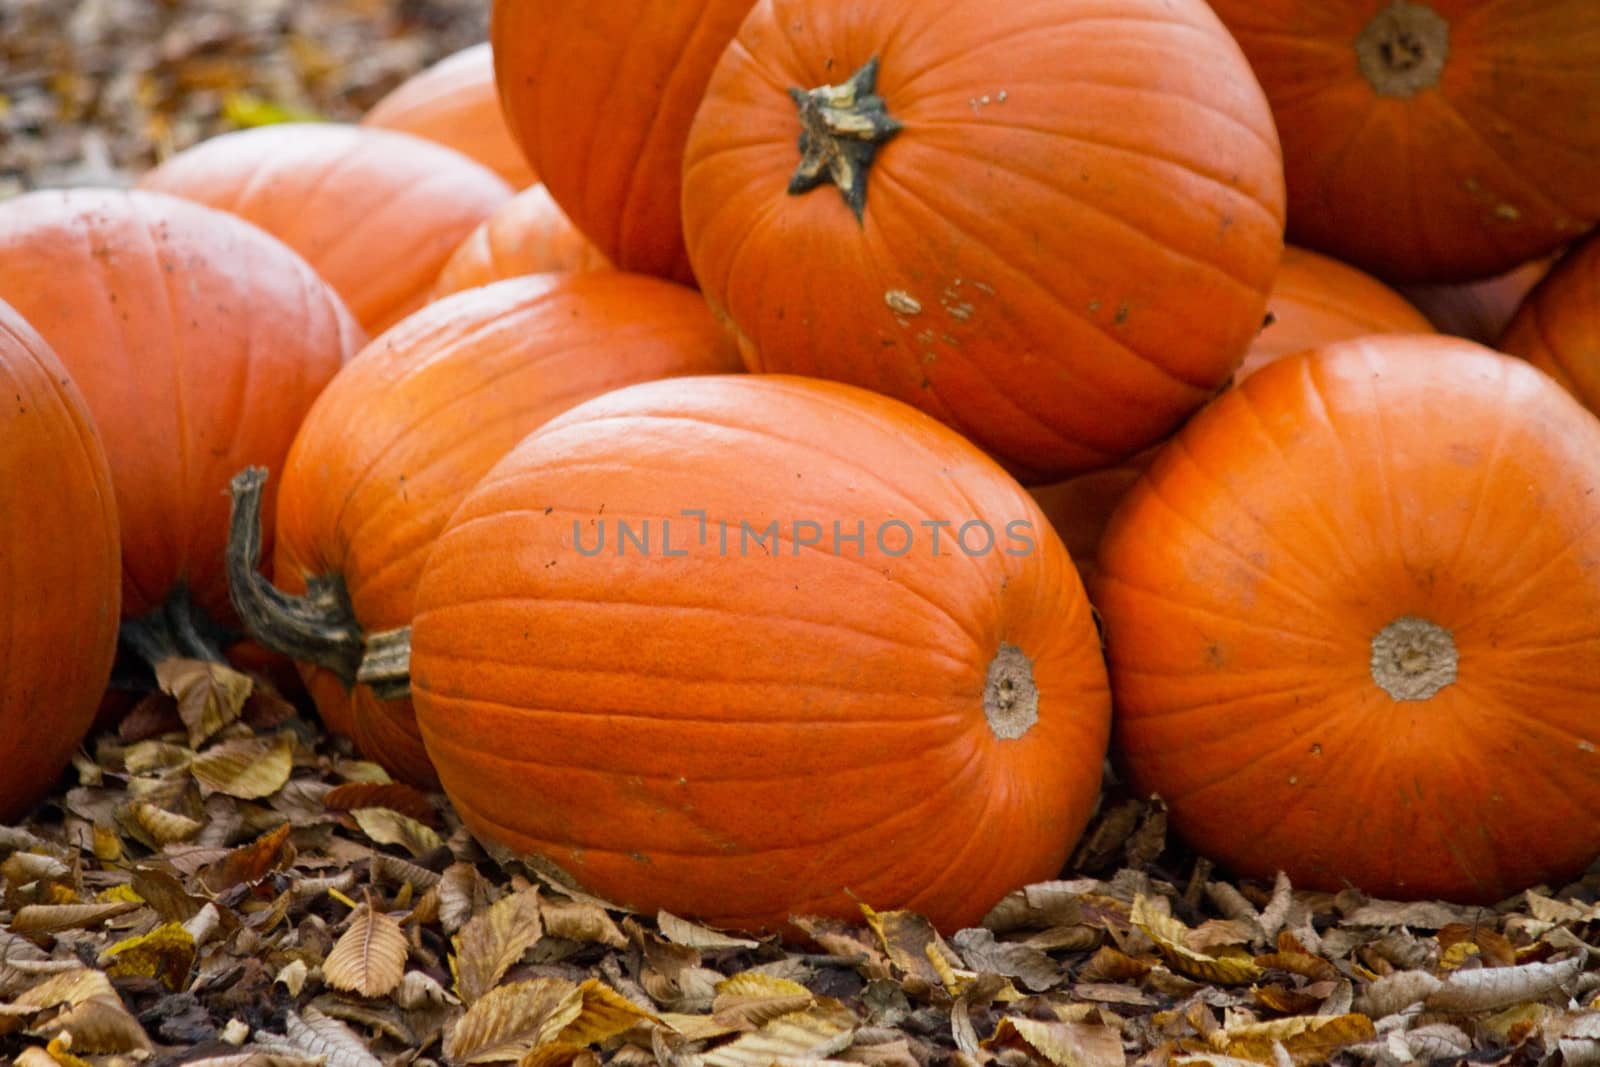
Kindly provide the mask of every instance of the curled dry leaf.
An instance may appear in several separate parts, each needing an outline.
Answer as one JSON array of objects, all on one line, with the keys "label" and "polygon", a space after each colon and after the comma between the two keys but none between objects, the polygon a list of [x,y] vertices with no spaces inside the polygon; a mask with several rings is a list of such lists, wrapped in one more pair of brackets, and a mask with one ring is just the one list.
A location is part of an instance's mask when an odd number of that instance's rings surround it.
[{"label": "curled dry leaf", "polygon": [[332,988],[355,992],[366,997],[383,997],[394,991],[402,982],[408,951],[407,939],[398,921],[365,902],[352,913],[350,925],[335,944],[323,964],[324,977]]},{"label": "curled dry leaf", "polygon": [[774,1062],[824,1059],[849,1048],[860,1022],[853,1012],[835,1000],[820,999],[811,1009],[787,1014],[772,1020],[753,1033],[745,1034],[704,1054],[699,1061],[706,1067],[767,1067]]},{"label": "curled dry leaf", "polygon": [[939,935],[929,920],[918,913],[907,911],[878,912],[862,903],[861,908],[868,926],[876,936],[880,946],[894,967],[906,978],[919,980],[930,986],[943,985],[949,967],[962,963]]},{"label": "curled dry leaf", "polygon": [[1453,972],[1439,988],[1427,996],[1423,1004],[1430,1011],[1446,1013],[1466,1013],[1490,1011],[1544,998],[1572,983],[1585,968],[1586,953],[1553,963],[1534,963],[1502,968],[1488,968]]},{"label": "curled dry leaf", "polygon": [[1432,974],[1422,971],[1399,971],[1372,981],[1366,988],[1357,1003],[1358,1009],[1372,1018],[1380,1020],[1421,1003],[1441,988],[1444,983]]},{"label": "curled dry leaf", "polygon": [[223,664],[197,659],[169,658],[156,664],[154,669],[158,686],[177,701],[179,715],[187,730],[190,748],[198,749],[210,737],[239,718],[253,685],[250,677]]},{"label": "curled dry leaf", "polygon": [[403,847],[414,857],[422,856],[441,847],[443,842],[436,831],[421,821],[387,808],[359,808],[351,810],[351,815],[369,839],[380,845],[395,845]]},{"label": "curled dry leaf", "polygon": [[18,851],[13,853],[0,864],[0,875],[9,887],[15,890],[37,881],[56,881],[65,879],[71,874],[71,868],[54,856],[33,852]]},{"label": "curled dry leaf", "polygon": [[197,873],[200,884],[212,893],[221,893],[236,886],[255,884],[293,859],[294,852],[289,840],[291,826],[285,823],[263,834],[250,843],[224,853],[220,858],[201,867]]},{"label": "curled dry leaf", "polygon": [[754,1029],[781,1016],[811,1008],[816,1002],[811,990],[798,982],[757,973],[745,972],[722,981],[715,986],[715,996],[711,1008],[712,1015],[719,1020],[735,1024],[743,1028]]},{"label": "curled dry leaf", "polygon": [[540,893],[535,887],[510,894],[469,920],[453,940],[455,953],[451,961],[457,995],[467,1004],[477,1001],[492,989],[506,973],[543,935]]},{"label": "curled dry leaf", "polygon": [[81,1001],[30,1031],[36,1036],[54,1039],[59,1036],[70,1035],[70,1047],[77,1052],[114,1054],[121,1053],[150,1052],[153,1047],[148,1036],[135,1018],[130,1014],[117,994],[112,992],[98,994]]},{"label": "curled dry leaf", "polygon": [[1276,1047],[1282,1047],[1297,1066],[1324,1062],[1344,1047],[1375,1039],[1376,1031],[1372,1021],[1363,1014],[1346,1014],[1334,1016],[1300,1016],[1227,1028],[1212,1036],[1212,1043],[1225,1055],[1263,1062],[1274,1062]]},{"label": "curled dry leaf", "polygon": [[86,929],[116,917],[138,909],[141,905],[127,901],[115,901],[106,903],[80,904],[27,904],[16,911],[9,924],[13,932],[29,935],[49,934],[78,929]]},{"label": "curled dry leaf", "polygon": [[127,806],[125,819],[140,831],[148,844],[158,849],[166,845],[187,841],[199,833],[205,824],[200,821],[178,813],[169,811],[147,801],[137,801]]},{"label": "curled dry leaf", "polygon": [[345,1024],[326,1015],[315,1007],[307,1006],[301,1013],[290,1012],[286,1019],[286,1036],[292,1046],[325,1058],[325,1067],[383,1067],[382,1062],[368,1050],[366,1043]]},{"label": "curled dry leaf", "polygon": [[665,911],[659,911],[656,917],[657,927],[663,937],[670,942],[704,951],[753,948],[759,947],[760,942],[750,939],[731,936],[681,918]]},{"label": "curled dry leaf", "polygon": [[543,898],[541,902],[541,915],[546,935],[583,943],[596,943],[616,948],[626,947],[628,941],[621,929],[604,908],[596,904],[579,900]]},{"label": "curled dry leaf", "polygon": [[1083,1022],[1061,1021],[1044,1021],[1018,1016],[1006,1016],[1001,1019],[992,1036],[981,1043],[982,1047],[994,1051],[1012,1049],[1058,1067],[1118,1067],[1126,1063],[1121,1034],[1111,1027]]},{"label": "curled dry leaf", "polygon": [[119,941],[102,952],[98,961],[108,975],[115,977],[136,976],[157,978],[168,990],[177,991],[186,987],[196,952],[196,942],[191,932],[179,923],[167,922],[144,934]]},{"label": "curled dry leaf", "polygon": [[1241,950],[1222,950],[1215,954],[1198,952],[1190,948],[1187,943],[1190,932],[1179,919],[1156,910],[1147,897],[1141,896],[1135,898],[1130,914],[1132,924],[1149,936],[1174,969],[1193,978],[1228,985],[1244,984],[1259,976],[1260,968],[1251,956]]},{"label": "curled dry leaf", "polygon": [[426,794],[410,784],[395,782],[374,783],[369,782],[350,782],[334,787],[323,796],[323,803],[328,810],[348,812],[366,808],[378,808],[391,810],[437,829],[442,824],[438,812]]},{"label": "curled dry leaf", "polygon": [[439,908],[441,925],[447,934],[455,933],[469,921],[473,915],[489,905],[493,898],[491,888],[472,863],[456,862],[447,867],[440,877],[439,884],[440,903]]},{"label": "curled dry leaf", "polygon": [[240,799],[257,799],[272,796],[288,782],[293,766],[293,742],[290,734],[282,733],[270,738],[240,738],[223,741],[197,756],[190,765],[190,772],[204,789]]},{"label": "curled dry leaf", "polygon": [[462,1064],[516,1060],[540,1045],[552,1041],[582,1013],[583,993],[575,982],[556,978],[539,978],[496,987],[471,1006],[445,1037],[443,1049],[445,1058],[453,1064]]},{"label": "curled dry leaf", "polygon": [[968,968],[975,971],[1019,980],[1030,991],[1041,992],[1057,985],[1064,977],[1064,971],[1047,953],[1029,945],[997,941],[991,931],[979,927],[958,931],[952,938],[953,945]]},{"label": "curled dry leaf", "polygon": [[559,1043],[580,1048],[604,1042],[631,1029],[640,1023],[659,1021],[659,1016],[640,1007],[609,986],[597,979],[591,978],[580,984],[581,1005],[579,1014],[558,1033],[556,1039]]}]

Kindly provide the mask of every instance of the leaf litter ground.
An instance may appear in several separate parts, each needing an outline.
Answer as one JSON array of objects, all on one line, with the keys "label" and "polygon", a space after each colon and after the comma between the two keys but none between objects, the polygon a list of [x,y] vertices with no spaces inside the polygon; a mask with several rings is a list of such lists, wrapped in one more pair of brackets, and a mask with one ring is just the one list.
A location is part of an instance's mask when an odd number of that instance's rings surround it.
[{"label": "leaf litter ground", "polygon": [[[21,825],[0,828],[0,1060],[36,1067],[134,1063],[354,1067],[401,1063],[670,1064],[739,1067],[822,1062],[919,1067],[929,1064],[1600,1063],[1600,876],[1520,895],[1493,909],[1385,901],[1225,879],[1168,838],[1163,808],[1113,785],[1062,879],[1013,892],[980,926],[942,938],[914,913],[862,911],[859,921],[805,920],[806,947],[711,930],[677,915],[638,915],[565,889],[513,861],[496,862],[463,829],[445,799],[393,782],[257,678],[250,684],[207,664],[176,662],[116,729],[93,737],[58,791]],[[354,119],[408,74],[484,36],[483,0],[0,0],[0,196],[36,187],[121,183],[188,144],[237,126],[294,118]]]}]

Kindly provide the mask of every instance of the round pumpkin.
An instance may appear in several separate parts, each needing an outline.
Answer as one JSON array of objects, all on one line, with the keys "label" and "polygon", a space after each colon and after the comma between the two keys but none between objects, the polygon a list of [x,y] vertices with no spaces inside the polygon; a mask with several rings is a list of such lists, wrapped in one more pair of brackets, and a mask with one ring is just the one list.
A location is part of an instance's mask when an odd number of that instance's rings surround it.
[{"label": "round pumpkin", "polygon": [[1241,875],[1270,880],[1281,868],[1298,888],[1334,891],[1351,886],[1376,896],[1493,902],[1539,882],[1557,885],[1582,871],[1600,850],[1600,824],[1579,815],[1600,804],[1600,459],[1600,422],[1528,364],[1453,337],[1396,335],[1343,342],[1271,363],[1196,416],[1160,454],[1114,514],[1100,544],[1097,594],[1116,704],[1116,740],[1136,788],[1165,798],[1174,827],[1198,849]]},{"label": "round pumpkin", "polygon": [[960,435],[897,401],[842,384],[784,376],[729,376],[635,385],[575,408],[527,437],[469,492],[435,544],[418,586],[409,665],[418,721],[446,792],[474,834],[565,874],[590,892],[648,913],[661,909],[740,929],[780,929],[797,913],[860,918],[859,905],[917,910],[946,932],[976,922],[1006,891],[1058,874],[1096,799],[1108,728],[1109,700],[1096,630],[1072,563],[1025,491]]},{"label": "round pumpkin", "polygon": [[1553,377],[1592,411],[1600,412],[1600,231],[1563,256],[1523,300],[1500,338],[1499,349],[1526,359]]},{"label": "round pumpkin", "polygon": [[1547,256],[1518,266],[1502,274],[1481,281],[1451,284],[1419,284],[1400,287],[1401,294],[1427,316],[1437,331],[1496,347],[1502,334],[1528,292],[1548,273],[1558,256]]},{"label": "round pumpkin", "polygon": [[1027,480],[1040,481],[1119,461],[1165,435],[1227,379],[1257,332],[1282,249],[1282,168],[1269,109],[1237,46],[1202,0],[1139,0],[1109,7],[1101,0],[1062,0],[1021,6],[958,0],[908,18],[902,8],[827,0],[761,0],[717,65],[685,151],[684,224],[691,260],[705,296],[736,327],[750,368],[838,379],[884,392],[942,418]]},{"label": "round pumpkin", "polygon": [[288,594],[337,589],[310,631],[297,625],[306,619],[268,615],[270,593],[248,574],[234,580],[241,613],[260,641],[298,658],[320,714],[331,731],[351,736],[364,753],[407,781],[430,786],[435,780],[407,699],[382,699],[353,673],[367,636],[409,623],[417,578],[432,542],[467,490],[523,436],[566,408],[611,389],[655,378],[738,370],[738,358],[696,292],[642,275],[608,272],[594,275],[535,275],[468,290],[430,305],[375,340],[332,381],[306,417],[286,462],[278,492],[275,579]]},{"label": "round pumpkin", "polygon": [[497,79],[507,121],[530,163],[562,209],[609,260],[623,269],[694,283],[684,246],[679,205],[683,146],[689,125],[716,60],[750,8],[752,0],[612,0],[604,4],[558,0],[494,0],[490,30]]},{"label": "round pumpkin", "polygon": [[434,284],[430,298],[435,299],[466,289],[521,275],[549,272],[607,269],[611,264],[566,217],[542,184],[535,184],[521,191],[475,229],[447,260]]},{"label": "round pumpkin", "polygon": [[321,389],[365,338],[337,295],[302,258],[276,239],[231,215],[178,198],[141,191],[79,189],[28,193],[0,204],[0,294],[33,324],[72,374],[96,421],[112,468],[123,548],[121,609],[128,618],[148,617],[173,601],[196,606],[217,622],[231,618],[223,559],[228,529],[227,488],[232,475],[247,464],[279,469],[302,418]]},{"label": "round pumpkin", "polygon": [[1565,244],[1600,218],[1600,182],[1594,180],[1600,133],[1592,102],[1600,97],[1600,33],[1593,32],[1593,0],[1211,0],[1214,8],[1243,47],[1270,99],[1284,147],[1290,240],[1333,255],[1391,281],[1466,281],[1500,273]]},{"label": "round pumpkin", "polygon": [[141,177],[140,188],[174,194],[234,213],[273,234],[295,249],[335,287],[368,334],[376,334],[425,303],[433,282],[452,252],[473,230],[511,197],[512,189],[494,173],[453,150],[402,132],[330,123],[288,123],[223,134],[186,149]]},{"label": "round pumpkin", "polygon": [[449,147],[493,170],[514,189],[523,189],[538,180],[508,128],[500,105],[490,45],[486,42],[455,52],[407,79],[377,102],[361,119],[361,125],[406,132]]},{"label": "round pumpkin", "polygon": [[49,346],[14,309],[0,301],[0,463],[0,545],[4,546],[6,580],[0,584],[0,768],[0,823],[14,823],[51,788],[90,727],[110,673],[117,640],[121,580],[117,516],[106,455],[83,397]]}]

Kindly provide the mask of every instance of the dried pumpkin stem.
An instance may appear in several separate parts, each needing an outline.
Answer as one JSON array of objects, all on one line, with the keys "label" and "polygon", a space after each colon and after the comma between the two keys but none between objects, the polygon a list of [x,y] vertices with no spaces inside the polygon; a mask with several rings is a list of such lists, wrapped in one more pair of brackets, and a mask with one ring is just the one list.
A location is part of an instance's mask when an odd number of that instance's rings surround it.
[{"label": "dried pumpkin stem", "polygon": [[1355,47],[1360,71],[1378,95],[1399,98],[1408,98],[1439,83],[1449,54],[1449,23],[1431,7],[1406,0],[1397,0],[1371,18],[1356,40]]},{"label": "dried pumpkin stem", "polygon": [[829,182],[835,185],[860,223],[863,216],[867,186],[867,174],[879,148],[903,127],[888,114],[884,100],[874,93],[879,61],[875,55],[844,83],[805,90],[792,87],[788,90],[798,109],[802,127],[799,139],[800,161],[786,189],[793,196]]},{"label": "dried pumpkin stem", "polygon": [[261,532],[261,497],[268,472],[262,467],[250,467],[235,475],[230,485],[231,506],[226,565],[231,600],[248,633],[265,647],[332,672],[350,688],[354,686],[365,643],[340,575],[309,578],[305,596],[294,596],[277,589],[260,574]]},{"label": "dried pumpkin stem", "polygon": [[[175,658],[201,659],[216,663],[226,662],[222,647],[235,636],[218,625],[196,606],[187,586],[179,582],[164,602],[144,616],[123,621],[119,627],[118,639],[122,650],[152,670],[158,663]],[[148,688],[143,682],[134,688]]]},{"label": "dried pumpkin stem", "polygon": [[362,684],[369,686],[378,697],[387,700],[410,698],[410,677],[409,672],[411,627],[407,626],[370,635],[366,639],[366,650],[357,670],[357,680]]},{"label": "dried pumpkin stem", "polygon": [[1373,681],[1396,701],[1428,699],[1457,679],[1458,651],[1451,633],[1431,621],[1413,616],[1403,616],[1392,621],[1372,638],[1370,669]]},{"label": "dried pumpkin stem", "polygon": [[1010,740],[1022,737],[1038,720],[1038,691],[1033,675],[1031,659],[1019,647],[1003,642],[988,669],[983,695],[985,715],[995,736],[1003,740]]}]

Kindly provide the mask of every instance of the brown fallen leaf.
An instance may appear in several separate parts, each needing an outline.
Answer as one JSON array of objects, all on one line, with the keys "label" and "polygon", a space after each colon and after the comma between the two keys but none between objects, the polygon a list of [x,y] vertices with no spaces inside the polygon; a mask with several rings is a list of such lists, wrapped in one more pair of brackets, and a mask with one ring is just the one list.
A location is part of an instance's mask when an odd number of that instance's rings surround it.
[{"label": "brown fallen leaf", "polygon": [[541,899],[541,915],[546,935],[583,943],[596,943],[616,948],[626,947],[628,940],[606,909],[598,905],[582,901],[546,897]]},{"label": "brown fallen leaf", "polygon": [[1467,1013],[1489,1011],[1538,1000],[1571,984],[1584,969],[1587,957],[1585,953],[1555,963],[1535,963],[1506,967],[1458,971],[1451,974],[1440,987],[1426,997],[1424,1004],[1429,1011],[1445,1013]]},{"label": "brown fallen leaf", "polygon": [[259,799],[273,795],[289,781],[293,765],[293,740],[287,732],[268,738],[236,738],[221,742],[197,756],[190,765],[190,772],[203,789],[239,799]]},{"label": "brown fallen leaf", "polygon": [[324,1014],[315,1007],[308,1006],[299,1012],[289,1012],[285,1026],[288,1043],[291,1048],[303,1050],[323,1058],[325,1067],[383,1067],[382,1061],[372,1054],[362,1039],[345,1024]]},{"label": "brown fallen leaf", "polygon": [[177,701],[178,713],[187,730],[190,748],[197,749],[210,737],[239,718],[252,687],[250,677],[222,664],[197,659],[169,658],[157,663],[154,669],[158,686]]},{"label": "brown fallen leaf", "polygon": [[414,857],[422,856],[441,847],[443,843],[437,832],[423,822],[387,808],[357,808],[350,813],[367,837],[379,845],[397,845],[405,848]]},{"label": "brown fallen leaf", "polygon": [[982,1048],[996,1051],[1010,1049],[1018,1051],[1059,1067],[1121,1067],[1126,1061],[1121,1034],[1111,1027],[1081,1022],[1044,1021],[1018,1016],[1005,1016],[1000,1020],[992,1036],[980,1043]]},{"label": "brown fallen leaf", "polygon": [[445,1058],[453,1064],[462,1064],[518,1060],[533,1049],[554,1039],[582,1013],[583,994],[577,983],[557,978],[538,978],[495,987],[470,1007],[445,1037],[443,1049]]},{"label": "brown fallen leaf", "polygon": [[263,834],[250,843],[224,853],[222,857],[199,868],[197,875],[200,884],[211,893],[221,893],[236,886],[257,883],[293,859],[293,848],[289,841],[291,827],[287,822]]},{"label": "brown fallen leaf", "polygon": [[717,1019],[753,1029],[781,1016],[808,1009],[815,1004],[816,998],[808,988],[800,983],[759,973],[745,972],[722,981],[715,986],[715,998],[711,1006],[711,1014]]},{"label": "brown fallen leaf", "polygon": [[1281,1046],[1297,1066],[1323,1062],[1344,1047],[1375,1039],[1376,1031],[1371,1020],[1365,1015],[1347,1014],[1338,1016],[1300,1016],[1227,1028],[1212,1036],[1213,1045],[1225,1055],[1266,1063],[1278,1063],[1275,1048]]},{"label": "brown fallen leaf", "polygon": [[436,829],[443,825],[438,813],[426,794],[410,784],[396,782],[350,782],[333,787],[323,797],[323,803],[328,811],[349,812],[365,808],[379,808],[394,811]]},{"label": "brown fallen leaf", "polygon": [[332,988],[355,992],[365,997],[384,997],[394,991],[403,979],[409,946],[399,922],[392,917],[373,908],[369,899],[352,913],[350,924],[334,945],[323,964],[324,977]]},{"label": "brown fallen leaf", "polygon": [[10,929],[16,933],[32,935],[56,933],[69,930],[90,928],[110,919],[137,910],[141,905],[124,900],[105,903],[81,904],[28,904],[18,909],[9,923]]},{"label": "brown fallen leaf", "polygon": [[456,993],[468,1005],[478,1000],[497,984],[506,973],[543,935],[540,894],[538,888],[529,888],[508,895],[469,920],[453,940],[454,954],[451,959]]},{"label": "brown fallen leaf", "polygon": [[705,1053],[700,1062],[706,1067],[766,1067],[775,1062],[825,1059],[848,1048],[860,1023],[853,1011],[834,1000],[820,999],[812,1008],[787,1014],[771,1020],[755,1032],[742,1035]]},{"label": "brown fallen leaf", "polygon": [[59,1035],[70,1035],[70,1047],[78,1053],[121,1053],[152,1052],[153,1047],[148,1036],[135,1018],[130,1014],[119,996],[115,992],[98,994],[81,1001],[31,1031],[35,1036],[53,1038]]},{"label": "brown fallen leaf", "polygon": [[729,949],[757,948],[761,943],[752,939],[731,936],[681,918],[665,911],[659,911],[656,917],[657,927],[663,937],[670,942],[704,951],[713,951]]},{"label": "brown fallen leaf", "polygon": [[1157,911],[1147,898],[1141,895],[1135,898],[1130,915],[1132,924],[1149,936],[1174,969],[1193,978],[1229,985],[1243,984],[1259,976],[1261,969],[1247,952],[1222,950],[1215,954],[1198,952],[1188,947],[1187,941],[1190,931],[1181,921],[1167,914]]},{"label": "brown fallen leaf", "polygon": [[555,1039],[558,1043],[581,1048],[604,1042],[631,1029],[640,1023],[658,1021],[658,1016],[640,1007],[598,979],[590,978],[580,984],[581,1007],[577,1017],[560,1030]]}]

